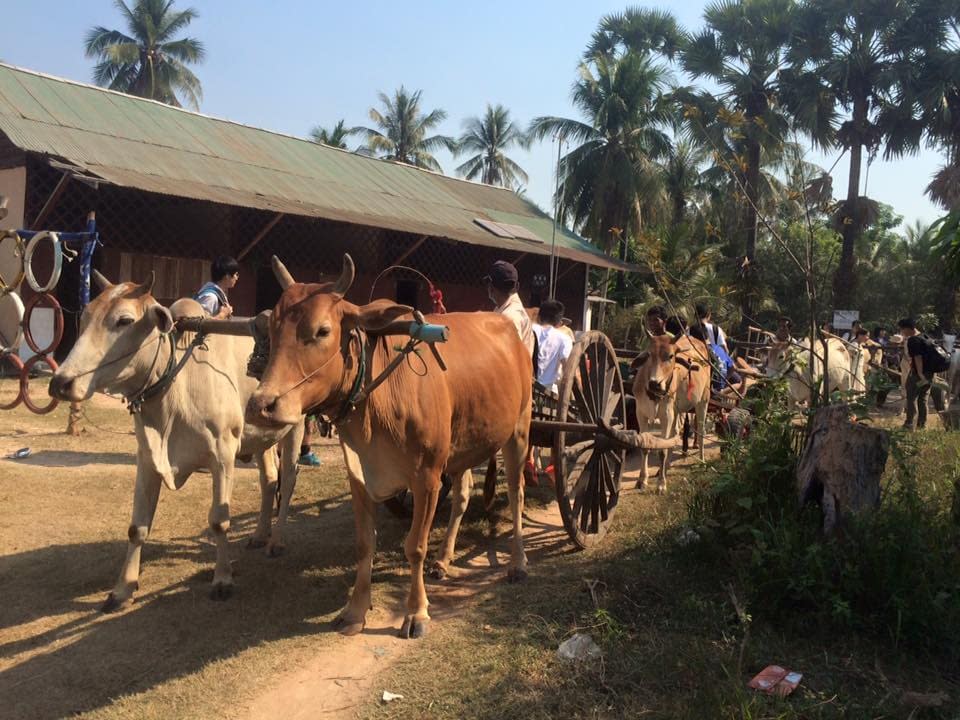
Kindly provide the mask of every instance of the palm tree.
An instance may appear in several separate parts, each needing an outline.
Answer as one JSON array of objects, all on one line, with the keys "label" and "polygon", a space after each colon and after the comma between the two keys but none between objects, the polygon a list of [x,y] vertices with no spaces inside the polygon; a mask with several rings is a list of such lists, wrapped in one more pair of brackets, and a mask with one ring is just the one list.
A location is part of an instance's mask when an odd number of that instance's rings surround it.
[{"label": "palm tree", "polygon": [[310,137],[314,142],[326,145],[335,148],[346,149],[347,147],[345,140],[351,134],[351,130],[345,127],[345,121],[340,119],[332,129],[328,130],[318,125],[313,128],[310,132]]},{"label": "palm tree", "polygon": [[709,155],[703,146],[683,138],[673,146],[661,166],[665,194],[669,201],[671,209],[671,225],[677,225],[684,221],[688,213],[688,205],[703,194],[704,186],[702,172]]},{"label": "palm tree", "polygon": [[672,60],[682,46],[684,32],[672,14],[665,10],[631,7],[623,12],[609,14],[601,18],[598,28],[591,39],[584,57],[587,61],[599,54],[613,54],[621,50],[633,51],[640,54],[657,53]]},{"label": "palm tree", "polygon": [[789,120],[778,100],[780,92],[779,76],[785,65],[785,48],[791,32],[794,4],[789,0],[721,0],[707,6],[704,12],[705,28],[689,39],[682,51],[681,62],[687,73],[696,78],[706,78],[718,86],[720,91],[715,97],[706,91],[678,94],[693,106],[688,114],[692,134],[717,153],[719,144],[729,145],[733,152],[732,157],[716,158],[736,170],[744,201],[742,226],[744,255],[750,260],[754,259],[757,234],[757,217],[762,151],[782,145],[789,126]]},{"label": "palm tree", "polygon": [[187,37],[173,39],[198,16],[193,7],[180,11],[173,10],[173,0],[137,0],[131,8],[122,0],[115,0],[115,5],[124,17],[128,34],[98,26],[88,32],[85,39],[85,55],[98,60],[93,72],[94,81],[99,85],[125,93],[149,98],[180,107],[182,97],[193,109],[198,109],[202,94],[201,82],[186,65],[202,62],[205,56],[205,49],[201,41]]},{"label": "palm tree", "polygon": [[378,94],[384,112],[371,108],[368,115],[377,128],[359,126],[351,129],[351,133],[364,134],[366,143],[364,151],[383,158],[437,171],[442,170],[432,153],[442,148],[455,154],[457,147],[453,137],[428,134],[448,117],[444,110],[436,109],[424,114],[420,108],[422,90],[410,93],[403,86],[391,97],[383,93]]},{"label": "palm tree", "polygon": [[798,16],[790,56],[796,80],[808,90],[797,94],[796,105],[823,106],[823,117],[840,109],[848,118],[837,127],[833,121],[822,125],[814,139],[824,145],[839,145],[849,152],[849,173],[846,199],[839,209],[837,223],[842,235],[841,257],[834,279],[834,302],[838,308],[852,306],[856,288],[855,253],[857,239],[876,210],[876,204],[860,194],[865,148],[871,160],[886,142],[888,156],[906,152],[917,143],[904,137],[893,143],[888,142],[897,134],[904,110],[909,116],[911,104],[908,100],[898,112],[881,113],[883,107],[889,107],[896,94],[896,78],[904,57],[900,50],[901,30],[909,17],[911,4],[895,0],[876,0],[867,4],[857,0],[807,0]]},{"label": "palm tree", "polygon": [[[580,65],[580,78],[573,86],[572,101],[585,119],[579,120],[548,116],[537,117],[532,121],[529,132],[532,140],[554,136],[577,145],[560,160],[561,189],[556,200],[563,216],[569,217],[578,228],[608,250],[622,238],[634,237],[643,226],[645,210],[650,210],[650,199],[661,195],[661,175],[656,160],[666,156],[672,144],[664,130],[672,119],[671,105],[665,93],[669,77],[668,71],[648,56],[628,52],[620,56],[600,55]],[[627,244],[620,243],[620,255],[624,257]]]},{"label": "palm tree", "polygon": [[513,146],[528,147],[529,143],[524,132],[510,120],[509,111],[499,104],[494,107],[488,104],[483,118],[472,117],[464,122],[465,130],[457,141],[460,152],[473,152],[477,153],[455,169],[457,173],[471,180],[479,178],[482,183],[513,188],[528,183],[527,173],[515,162],[504,153]]},{"label": "palm tree", "polygon": [[687,40],[681,52],[681,65],[693,78],[705,78],[718,88],[718,92],[678,90],[676,96],[686,107],[687,127],[692,136],[713,151],[715,161],[735,184],[734,200],[739,206],[738,239],[743,259],[739,262],[742,292],[740,299],[744,325],[753,316],[759,295],[754,273],[762,179],[761,174],[764,155],[779,152],[789,128],[790,120],[780,100],[780,76],[785,66],[786,44],[790,37],[795,6],[792,0],[720,0],[706,6],[704,13],[705,27]]}]

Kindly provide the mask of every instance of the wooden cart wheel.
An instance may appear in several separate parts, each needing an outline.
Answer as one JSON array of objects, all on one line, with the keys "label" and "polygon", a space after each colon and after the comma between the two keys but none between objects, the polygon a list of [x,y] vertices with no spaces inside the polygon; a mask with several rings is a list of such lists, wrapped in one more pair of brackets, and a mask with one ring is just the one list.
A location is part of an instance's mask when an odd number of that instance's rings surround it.
[{"label": "wooden cart wheel", "polygon": [[602,539],[608,528],[618,501],[626,451],[596,433],[596,426],[600,418],[612,428],[623,428],[626,415],[626,398],[618,363],[613,346],[603,333],[592,331],[583,334],[575,344],[565,365],[559,391],[560,397],[556,419],[562,422],[579,422],[584,424],[584,432],[556,432],[553,444],[553,460],[557,498],[565,528],[575,544],[581,548],[586,548]]}]

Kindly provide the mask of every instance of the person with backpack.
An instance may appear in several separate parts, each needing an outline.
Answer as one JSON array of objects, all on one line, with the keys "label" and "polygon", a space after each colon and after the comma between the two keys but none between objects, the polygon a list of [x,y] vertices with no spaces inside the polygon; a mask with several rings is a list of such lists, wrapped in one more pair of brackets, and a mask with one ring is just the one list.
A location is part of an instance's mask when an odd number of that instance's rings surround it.
[{"label": "person with backpack", "polygon": [[229,318],[233,313],[233,307],[228,303],[227,291],[236,286],[239,275],[239,263],[234,258],[227,256],[219,256],[211,266],[211,281],[204,284],[194,296],[207,313],[215,319],[222,319]]},{"label": "person with backpack", "polygon": [[949,369],[950,358],[928,338],[917,331],[915,321],[910,318],[903,318],[898,323],[898,328],[904,341],[905,353],[909,359],[909,368],[905,384],[906,400],[906,417],[903,428],[914,430],[914,421],[918,430],[925,427],[927,416],[927,393],[932,394],[935,407],[939,412],[945,409],[943,390],[932,385],[935,374]]},{"label": "person with backpack", "polygon": [[712,322],[711,310],[705,304],[696,304],[695,309],[698,324],[702,326],[705,334],[708,345],[720,346],[728,357],[730,353],[726,337],[720,326]]}]

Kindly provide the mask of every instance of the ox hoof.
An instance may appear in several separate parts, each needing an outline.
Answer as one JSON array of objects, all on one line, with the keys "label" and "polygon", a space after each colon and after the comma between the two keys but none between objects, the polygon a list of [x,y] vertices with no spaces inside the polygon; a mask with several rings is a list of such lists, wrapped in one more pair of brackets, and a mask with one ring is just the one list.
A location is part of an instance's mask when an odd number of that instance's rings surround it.
[{"label": "ox hoof", "polygon": [[429,622],[429,618],[420,618],[413,616],[407,616],[404,621],[399,633],[400,639],[418,639],[422,637],[426,634],[427,626]]},{"label": "ox hoof", "polygon": [[667,491],[666,485],[665,483],[663,484],[658,485],[656,491],[658,495],[665,495]]},{"label": "ox hoof", "polygon": [[267,546],[267,540],[260,538],[255,537],[251,537],[246,544],[246,548],[249,550],[255,549],[259,549],[263,548]]},{"label": "ox hoof", "polygon": [[267,551],[267,556],[273,558],[277,558],[285,554],[285,545],[269,545]]},{"label": "ox hoof", "polygon": [[353,622],[341,615],[336,618],[332,624],[333,629],[337,630],[342,636],[354,636],[360,634],[363,630],[365,626],[365,621]]},{"label": "ox hoof", "polygon": [[445,566],[439,562],[435,562],[431,568],[429,574],[432,579],[439,580],[443,580],[447,574],[447,570]]},{"label": "ox hoof", "polygon": [[117,597],[115,593],[111,592],[107,597],[100,609],[101,612],[107,614],[115,613],[132,604],[134,598],[130,597],[121,599]]},{"label": "ox hoof", "polygon": [[210,594],[211,600],[218,601],[226,601],[233,595],[233,583],[215,583],[212,587]]},{"label": "ox hoof", "polygon": [[507,573],[507,578],[508,582],[513,583],[521,582],[526,580],[528,576],[527,569],[511,567]]},{"label": "ox hoof", "polygon": [[644,479],[639,479],[636,485],[636,489],[639,491],[642,491],[646,490],[647,486],[647,481]]}]

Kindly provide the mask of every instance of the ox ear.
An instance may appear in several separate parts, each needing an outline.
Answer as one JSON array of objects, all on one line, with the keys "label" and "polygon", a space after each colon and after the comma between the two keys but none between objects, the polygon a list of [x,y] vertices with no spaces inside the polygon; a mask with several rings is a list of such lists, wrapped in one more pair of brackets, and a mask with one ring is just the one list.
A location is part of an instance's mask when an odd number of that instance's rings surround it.
[{"label": "ox ear", "polygon": [[331,292],[342,297],[347,293],[354,280],[355,274],[355,267],[350,254],[344,254],[341,274]]},{"label": "ox ear", "polygon": [[376,332],[385,328],[394,321],[406,315],[410,315],[414,312],[412,307],[397,304],[384,298],[363,306],[357,306],[344,302],[343,315],[345,321],[352,326],[361,328],[369,332]]},{"label": "ox ear", "polygon": [[106,277],[96,270],[92,270],[92,277],[96,285],[103,292],[115,286]]},{"label": "ox ear", "polygon": [[165,334],[170,332],[174,326],[174,321],[171,312],[165,307],[159,304],[153,304],[147,312],[150,319],[160,332]]},{"label": "ox ear", "polygon": [[274,274],[282,289],[285,290],[292,285],[295,284],[295,281],[290,273],[285,266],[275,254],[271,258],[271,263]]}]

